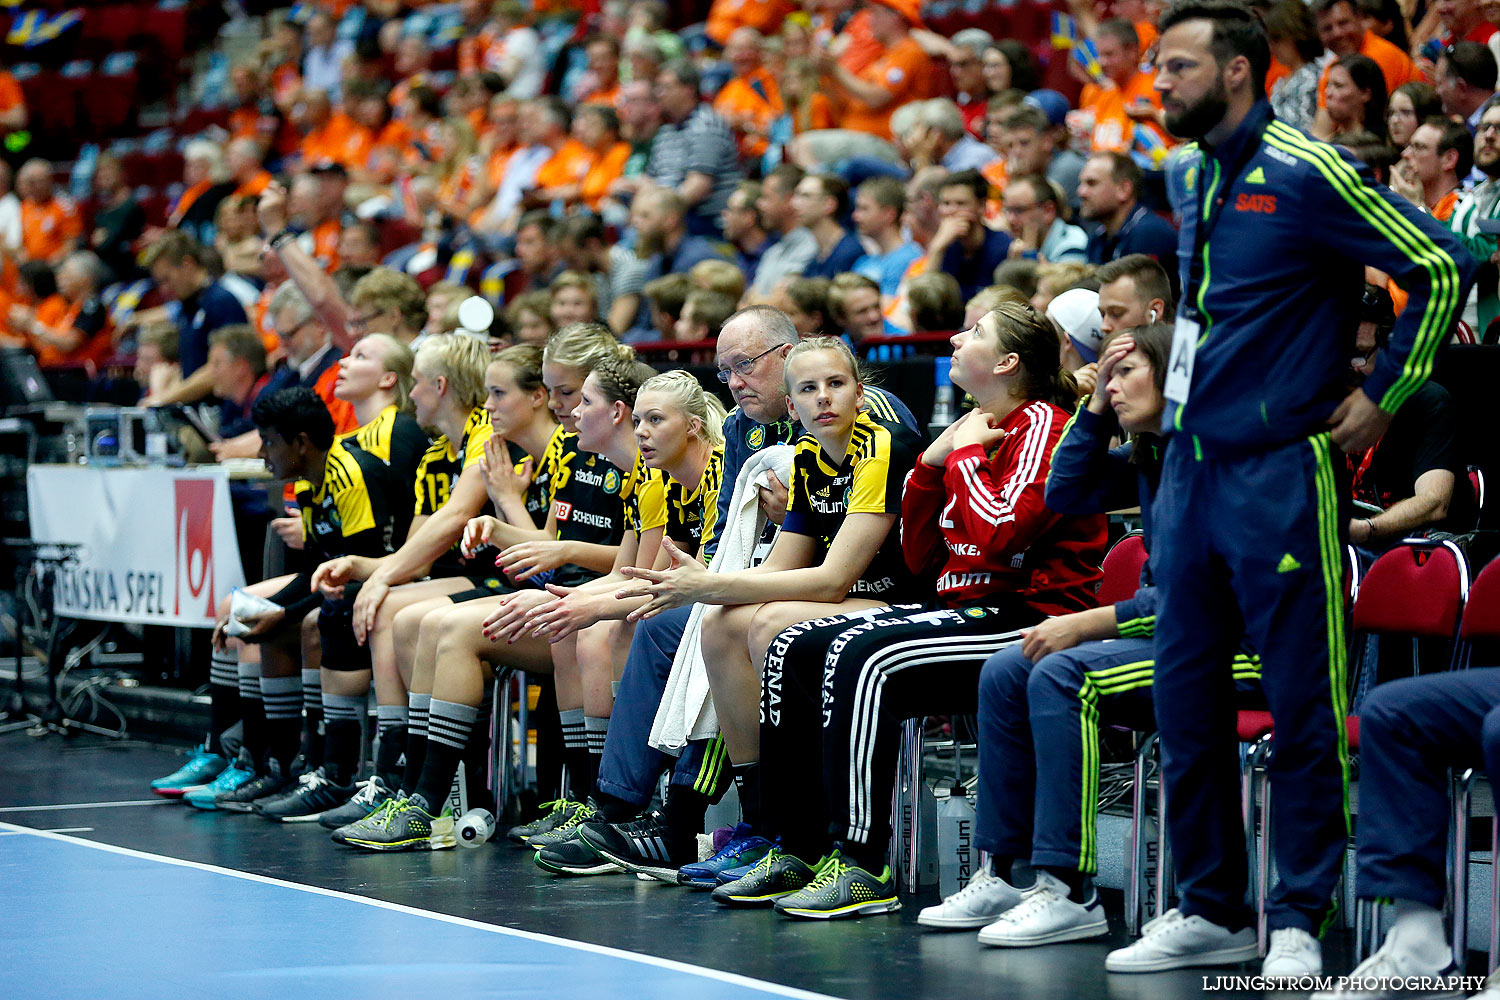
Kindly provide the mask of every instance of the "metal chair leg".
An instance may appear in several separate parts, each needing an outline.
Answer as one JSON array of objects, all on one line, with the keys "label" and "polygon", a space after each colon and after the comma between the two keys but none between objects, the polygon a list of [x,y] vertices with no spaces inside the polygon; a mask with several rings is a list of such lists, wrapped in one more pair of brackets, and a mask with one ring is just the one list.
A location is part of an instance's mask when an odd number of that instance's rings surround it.
[{"label": "metal chair leg", "polygon": [[922,783],[922,730],[924,718],[908,719],[904,724],[904,729],[907,805],[909,811],[910,834],[908,849],[906,880],[908,893],[917,893],[920,883],[921,799]]},{"label": "metal chair leg", "polygon": [[1145,874],[1145,831],[1148,764],[1157,741],[1156,733],[1143,735],[1137,750],[1134,762],[1134,778],[1132,792],[1132,814],[1129,855],[1126,866],[1125,903],[1125,917],[1128,931],[1133,935],[1138,934],[1144,921],[1145,900],[1142,885]]},{"label": "metal chair leg", "polygon": [[1468,889],[1468,829],[1476,771],[1471,768],[1453,777],[1452,852],[1450,860],[1452,915],[1452,953],[1455,964],[1460,970],[1465,966],[1467,957]]},{"label": "metal chair leg", "polygon": [[1158,765],[1157,816],[1155,902],[1151,915],[1153,919],[1165,914],[1175,884],[1171,859],[1170,843],[1167,834],[1167,822],[1168,810],[1167,789],[1161,764],[1160,735],[1155,737]]},{"label": "metal chair leg", "polygon": [[[1497,858],[1497,846],[1500,846],[1500,808],[1493,808],[1491,828],[1491,870],[1488,957],[1487,972],[1493,972],[1500,963],[1500,862]],[[1492,781],[1491,786],[1492,799],[1494,796],[1494,785]]]}]

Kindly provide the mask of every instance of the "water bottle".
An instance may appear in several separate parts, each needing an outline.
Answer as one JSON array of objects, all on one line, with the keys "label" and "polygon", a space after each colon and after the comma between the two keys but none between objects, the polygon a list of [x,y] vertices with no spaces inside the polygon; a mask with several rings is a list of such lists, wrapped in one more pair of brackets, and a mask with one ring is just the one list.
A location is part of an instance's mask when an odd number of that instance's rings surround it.
[{"label": "water bottle", "polygon": [[935,390],[933,407],[928,430],[929,436],[934,438],[950,425],[955,418],[954,405],[954,394],[951,379],[951,356],[940,356],[935,359]]},{"label": "water bottle", "polygon": [[941,897],[947,898],[964,887],[977,869],[978,855],[974,841],[975,811],[962,784],[954,784],[950,791],[938,791],[936,804],[937,822],[938,878]]},{"label": "water bottle", "polygon": [[495,817],[486,809],[474,809],[462,815],[456,826],[456,838],[460,846],[471,848],[480,846],[488,841],[494,834],[496,827]]}]

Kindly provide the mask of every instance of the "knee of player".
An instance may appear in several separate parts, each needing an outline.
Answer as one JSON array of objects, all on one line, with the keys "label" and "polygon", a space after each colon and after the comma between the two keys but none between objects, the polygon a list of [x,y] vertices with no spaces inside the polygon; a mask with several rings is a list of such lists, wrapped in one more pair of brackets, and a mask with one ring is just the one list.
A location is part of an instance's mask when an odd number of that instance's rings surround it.
[{"label": "knee of player", "polygon": [[979,686],[981,702],[988,698],[1001,698],[1012,696],[1019,689],[1023,689],[1032,670],[1032,663],[1022,654],[1020,645],[1016,644],[1000,650],[990,656],[981,667]]}]

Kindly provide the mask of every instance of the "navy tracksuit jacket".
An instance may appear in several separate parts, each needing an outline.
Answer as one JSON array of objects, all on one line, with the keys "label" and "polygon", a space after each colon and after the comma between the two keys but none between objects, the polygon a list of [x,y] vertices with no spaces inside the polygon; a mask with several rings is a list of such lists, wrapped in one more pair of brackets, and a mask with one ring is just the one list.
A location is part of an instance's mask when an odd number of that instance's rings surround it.
[{"label": "navy tracksuit jacket", "polygon": [[1318,932],[1329,915],[1347,833],[1346,632],[1343,591],[1348,492],[1326,422],[1342,398],[1366,263],[1391,274],[1411,296],[1363,392],[1390,414],[1430,375],[1438,347],[1448,338],[1476,266],[1447,230],[1373,180],[1348,154],[1277,121],[1263,100],[1218,148],[1186,145],[1167,164],[1168,194],[1180,220],[1181,317],[1201,324],[1186,403],[1169,402],[1163,423],[1171,430],[1153,520],[1158,539],[1151,560],[1159,590],[1154,698],[1168,789],[1168,819],[1184,913],[1235,928],[1249,923],[1230,662],[1244,635],[1261,654],[1264,693],[1276,723],[1277,750],[1270,769],[1277,798],[1276,866],[1281,877],[1268,903],[1270,925]]}]

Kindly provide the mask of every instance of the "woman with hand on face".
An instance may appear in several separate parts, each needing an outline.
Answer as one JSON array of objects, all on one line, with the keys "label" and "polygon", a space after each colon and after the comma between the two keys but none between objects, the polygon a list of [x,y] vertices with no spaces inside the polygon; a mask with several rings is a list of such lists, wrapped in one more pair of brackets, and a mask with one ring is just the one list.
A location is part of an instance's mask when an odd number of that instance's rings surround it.
[{"label": "woman with hand on face", "polygon": [[[977,399],[978,408],[954,423],[922,454],[905,483],[900,540],[909,579],[937,573],[937,602],[795,625],[772,638],[766,660],[766,713],[759,740],[766,833],[782,842],[746,877],[715,889],[714,899],[728,906],[775,906],[784,915],[827,919],[898,910],[890,869],[882,870],[889,837],[889,808],[901,720],[921,715],[970,712],[976,705],[979,672],[985,658],[1049,615],[1092,607],[1106,535],[1104,516],[1064,517],[1045,507],[1042,496],[1051,455],[1067,419],[1059,405],[1076,399],[1072,376],[1061,368],[1055,331],[1045,318],[1026,305],[1005,303],[953,338],[952,381]],[[923,594],[897,588],[891,600],[922,600]],[[819,760],[808,766],[808,748],[820,748]]]},{"label": "woman with hand on face", "polygon": [[742,784],[741,799],[748,825],[759,827],[758,762],[761,758],[761,667],[773,638],[787,626],[849,612],[886,607],[911,590],[900,552],[899,516],[902,484],[915,459],[921,440],[901,423],[879,419],[864,409],[864,389],[853,355],[841,340],[810,337],[787,354],[785,375],[789,404],[807,432],[797,441],[786,519],[767,559],[759,566],[736,572],[712,573],[675,551],[669,571],[628,571],[641,582],[621,590],[621,596],[650,596],[636,616],[647,616],[670,607],[698,603],[713,604],[704,617],[699,641],[728,755]]},{"label": "woman with hand on face", "polygon": [[[976,841],[990,861],[963,890],[919,914],[919,924],[940,929],[978,929],[981,944],[1022,947],[1104,936],[1108,928],[1090,877],[1097,869],[1098,728],[1101,715],[1126,722],[1151,719],[1155,591],[1144,568],[1141,588],[1130,598],[1114,605],[1050,618],[1024,633],[1024,641],[995,653],[984,663],[979,684],[980,768]],[[1045,499],[1054,510],[1083,515],[1140,505],[1149,545],[1150,512],[1161,472],[1160,424],[1173,327],[1156,324],[1117,333],[1102,349],[1099,366],[1100,391],[1081,402],[1053,457]],[[1256,688],[1259,662],[1244,654],[1235,660],[1234,679],[1248,693]],[[1016,860],[1027,860],[1037,872],[1035,885],[1024,894],[1014,886],[1012,868]],[[1125,444],[1111,450],[1111,438],[1128,437]]]}]

